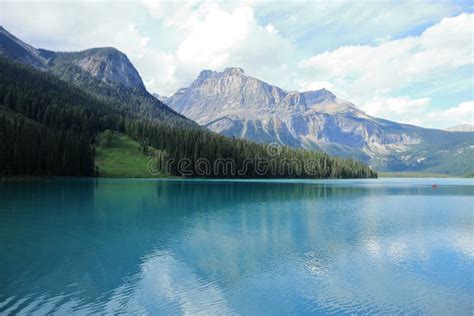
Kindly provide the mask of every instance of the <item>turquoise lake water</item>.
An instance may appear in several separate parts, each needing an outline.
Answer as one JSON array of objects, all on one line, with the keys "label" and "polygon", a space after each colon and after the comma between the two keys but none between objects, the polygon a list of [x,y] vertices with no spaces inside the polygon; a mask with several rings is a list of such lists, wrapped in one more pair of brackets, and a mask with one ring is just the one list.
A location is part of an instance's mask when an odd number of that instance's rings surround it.
[{"label": "turquoise lake water", "polygon": [[247,315],[383,313],[458,315],[472,315],[474,306],[474,181],[459,179],[400,179],[317,181],[197,181],[113,180],[75,179],[0,184],[0,314],[88,314],[92,313],[107,314],[243,314]]}]

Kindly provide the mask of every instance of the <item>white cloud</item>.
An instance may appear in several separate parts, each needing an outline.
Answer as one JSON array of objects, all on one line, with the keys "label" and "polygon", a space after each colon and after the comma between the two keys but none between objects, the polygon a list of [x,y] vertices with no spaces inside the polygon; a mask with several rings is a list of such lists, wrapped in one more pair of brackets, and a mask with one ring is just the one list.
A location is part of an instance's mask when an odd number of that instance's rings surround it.
[{"label": "white cloud", "polygon": [[304,1],[262,1],[255,4],[255,9],[262,20],[271,22],[273,26],[280,30],[290,39],[304,44],[299,45],[299,49],[305,51],[305,55],[318,53],[327,50],[332,50],[344,45],[366,44],[380,42],[392,38],[400,37],[420,28],[440,21],[443,17],[456,15],[462,12],[463,5],[452,1],[414,1],[410,0],[388,1]]},{"label": "white cloud", "polygon": [[424,112],[429,104],[431,100],[427,97],[416,99],[412,99],[406,96],[401,97],[381,98],[375,98],[369,101],[365,106],[367,112],[378,117],[381,117],[389,119],[394,116],[410,116],[416,114],[420,114]]},{"label": "white cloud", "polygon": [[303,87],[302,90],[306,91],[315,90],[319,90],[325,88],[323,89],[331,90],[333,89],[333,85],[330,82],[326,81],[313,81],[308,83],[304,81],[299,81],[301,87]]},{"label": "white cloud", "polygon": [[6,1],[1,3],[0,23],[12,32],[26,41],[45,48],[63,50],[77,50],[100,46],[114,46],[122,50],[130,50],[135,46],[139,46],[142,39],[135,26],[135,22],[139,20],[141,13],[137,11],[131,2],[119,2],[113,5],[103,2],[91,3],[87,1]]},{"label": "white cloud", "polygon": [[172,68],[172,75],[166,82],[159,80],[149,87],[165,94],[171,94],[179,88],[187,85],[195,78],[202,69],[210,69],[221,70],[226,67],[238,66],[251,71],[258,68],[258,77],[272,81],[276,71],[285,67],[285,61],[289,59],[294,49],[291,45],[280,36],[278,31],[270,25],[263,27],[258,24],[255,18],[253,9],[249,6],[240,6],[227,11],[216,5],[206,4],[204,8],[199,7],[195,9],[197,13],[189,17],[185,22],[189,27],[175,52],[171,53],[167,65],[168,69]]},{"label": "white cloud", "polygon": [[203,21],[195,22],[193,29],[187,38],[182,42],[177,51],[177,56],[181,62],[186,62],[194,61],[198,63],[205,62],[210,62],[209,67],[220,67],[229,55],[229,50],[238,45],[248,36],[253,18],[253,11],[248,7],[243,7],[236,10],[231,14],[219,9],[213,10],[206,15]]},{"label": "white cloud", "polygon": [[465,101],[460,103],[456,106],[441,110],[433,110],[429,111],[431,98],[425,98],[413,99],[405,96],[401,97],[373,99],[366,104],[366,111],[377,117],[394,120],[395,117],[398,122],[422,126],[432,128],[445,128],[455,126],[461,124],[474,124],[474,101]]},{"label": "white cloud", "polygon": [[465,101],[454,107],[449,108],[445,110],[437,111],[432,112],[427,114],[427,116],[424,120],[427,126],[434,127],[442,127],[444,128],[454,126],[460,124],[470,124],[474,125],[474,101]]},{"label": "white cloud", "polygon": [[270,23],[266,25],[265,28],[269,33],[276,32],[277,32],[277,31],[272,24],[270,24]]},{"label": "white cloud", "polygon": [[[447,90],[454,95],[468,89],[473,80],[465,77],[453,79],[452,73],[460,68],[473,65],[473,14],[466,14],[444,19],[417,36],[393,39],[413,27],[439,20],[441,14],[448,15],[455,11],[447,3],[414,4],[410,2],[392,4],[388,11],[378,3],[365,4],[362,11],[358,3],[300,2],[296,3],[251,1],[229,2],[195,0],[177,2],[152,0],[107,2],[42,0],[20,1],[7,1],[0,2],[0,23],[14,34],[35,46],[57,50],[77,50],[101,46],[114,46],[126,53],[136,67],[150,91],[168,95],[189,84],[203,68],[221,70],[226,67],[239,66],[251,75],[286,89],[312,90],[326,88],[343,98],[353,102],[371,114],[404,122],[423,124],[436,124],[433,115],[443,115],[442,111],[432,109],[433,104],[441,104],[432,94],[440,94]],[[314,47],[339,47],[341,42],[347,45],[332,50],[315,54]],[[425,90],[413,89],[416,93],[406,90],[421,84],[429,87]],[[346,43],[373,43],[370,45],[350,45]],[[352,30],[357,23],[358,27],[353,33],[343,31]],[[315,55],[307,57],[310,50]],[[468,97],[455,99],[467,101]]]},{"label": "white cloud", "polygon": [[[303,60],[299,65],[305,76],[310,77],[315,81],[322,80],[329,81],[335,88],[335,92],[340,96],[355,102],[370,114],[379,115],[387,111],[384,115],[396,120],[411,111],[416,111],[422,106],[425,110],[429,102],[429,95],[415,99],[397,96],[398,91],[409,88],[413,85],[422,83],[427,84],[446,74],[463,66],[474,65],[474,51],[472,45],[474,40],[472,27],[474,22],[474,14],[462,14],[456,17],[447,18],[427,29],[419,36],[385,41],[376,46],[362,45],[342,47],[332,51],[328,51]],[[390,112],[396,115],[391,117]]]},{"label": "white cloud", "polygon": [[154,17],[162,21],[166,27],[170,27],[184,29],[192,28],[195,22],[203,17],[211,10],[217,6],[217,4],[211,1],[207,2],[197,0],[183,1],[167,1],[145,0],[141,0],[141,3],[148,8],[150,14]]},{"label": "white cloud", "polygon": [[113,6],[106,2],[91,3],[82,1],[62,2],[58,1],[8,2],[2,3],[0,13],[0,23],[16,35],[37,47],[66,51],[86,49],[91,47],[112,46],[126,53],[139,72],[150,91],[168,95],[187,85],[196,78],[200,70],[209,68],[219,70],[229,66],[240,66],[251,73],[253,69],[258,69],[258,75],[268,80],[275,77],[275,71],[291,56],[292,48],[271,25],[261,26],[256,21],[252,7],[241,3],[228,4],[204,1],[182,2],[163,2],[143,0],[142,5],[128,1],[119,2]]},{"label": "white cloud", "polygon": [[0,23],[20,38],[37,47],[63,51],[81,50],[92,47],[113,46],[125,52],[139,72],[149,91],[168,95],[189,84],[198,74],[200,70],[209,68],[219,70],[229,66],[240,66],[259,77],[271,81],[276,77],[275,73],[284,68],[285,61],[292,58],[293,47],[283,39],[276,28],[269,24],[264,27],[258,24],[252,7],[241,2],[229,3],[206,1],[166,2],[150,0],[143,0],[139,3],[128,1],[120,1],[112,6],[109,2],[69,1],[6,1],[1,3]]}]

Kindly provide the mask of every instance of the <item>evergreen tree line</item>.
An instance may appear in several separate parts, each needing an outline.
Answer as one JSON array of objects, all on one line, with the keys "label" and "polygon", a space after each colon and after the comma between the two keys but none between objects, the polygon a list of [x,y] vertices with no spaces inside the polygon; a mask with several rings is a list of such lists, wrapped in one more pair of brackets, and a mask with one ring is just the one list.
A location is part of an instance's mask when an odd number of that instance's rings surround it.
[{"label": "evergreen tree line", "polygon": [[[246,178],[359,178],[376,177],[376,172],[357,160],[332,157],[322,152],[312,151],[287,147],[272,147],[242,139],[236,139],[223,136],[198,129],[171,129],[165,125],[149,121],[136,120],[127,122],[125,128],[126,134],[135,139],[140,140],[144,146],[151,146],[166,152],[165,161],[170,161],[174,158],[174,163],[168,164],[170,173],[174,175],[181,175],[178,164],[180,160],[187,159],[189,163],[187,168],[193,176],[199,175],[206,166],[213,177],[226,178],[240,177]],[[203,159],[211,163],[198,166]],[[231,166],[225,162],[232,162]],[[240,171],[245,173],[236,174]]]},{"label": "evergreen tree line", "polygon": [[[204,159],[211,163],[210,177],[236,177],[223,167],[216,171],[213,164],[221,158],[232,159],[235,169],[246,171],[238,177],[358,178],[363,177],[375,177],[376,173],[359,161],[331,157],[323,153],[285,147],[279,149],[277,154],[272,153],[268,146],[244,140],[225,137],[203,129],[193,122],[179,115],[174,115],[172,110],[159,111],[162,105],[154,103],[145,95],[127,88],[107,88],[105,94],[101,94],[97,91],[89,93],[50,74],[0,58],[0,147],[1,151],[0,166],[0,173],[17,174],[36,174],[78,176],[90,176],[94,174],[94,150],[96,135],[108,129],[123,133],[147,146],[152,146],[166,153],[166,158],[178,161],[186,159],[190,162],[189,170],[193,172],[192,176],[199,176],[194,164],[200,159]],[[311,161],[312,167],[310,173],[303,169],[298,172],[293,171],[287,161],[298,162],[301,167],[305,161]],[[258,172],[255,160],[249,162],[248,159],[268,159],[267,172]],[[170,164],[169,172],[173,175],[183,175],[176,164]],[[89,85],[86,80],[81,86]]]},{"label": "evergreen tree line", "polygon": [[45,175],[68,176],[92,176],[94,173],[94,156],[93,147],[90,146],[90,136],[86,133],[79,133],[68,130],[54,130],[42,125],[27,119],[22,116],[9,113],[0,110],[0,176],[17,175]]}]

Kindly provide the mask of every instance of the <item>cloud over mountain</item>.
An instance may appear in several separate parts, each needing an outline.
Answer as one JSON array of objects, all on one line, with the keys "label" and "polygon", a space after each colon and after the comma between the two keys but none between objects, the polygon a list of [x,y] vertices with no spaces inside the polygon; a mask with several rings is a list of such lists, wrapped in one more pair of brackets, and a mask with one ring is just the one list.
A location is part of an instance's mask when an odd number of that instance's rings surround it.
[{"label": "cloud over mountain", "polygon": [[62,51],[78,50],[100,46],[112,46],[124,51],[139,71],[147,88],[162,95],[170,95],[179,88],[188,85],[202,68],[222,69],[238,66],[266,81],[295,90],[330,89],[340,96],[354,101],[370,114],[426,126],[445,127],[437,120],[428,120],[430,116],[414,117],[414,113],[423,108],[424,113],[437,113],[471,100],[473,49],[472,12],[472,8],[462,3],[419,3],[408,1],[387,4],[375,2],[351,3],[325,2],[272,3],[257,1],[231,2],[197,1],[181,3],[142,0],[141,2],[121,1],[116,3],[79,1],[56,1],[2,2],[0,13],[1,24],[36,47],[45,47]]}]

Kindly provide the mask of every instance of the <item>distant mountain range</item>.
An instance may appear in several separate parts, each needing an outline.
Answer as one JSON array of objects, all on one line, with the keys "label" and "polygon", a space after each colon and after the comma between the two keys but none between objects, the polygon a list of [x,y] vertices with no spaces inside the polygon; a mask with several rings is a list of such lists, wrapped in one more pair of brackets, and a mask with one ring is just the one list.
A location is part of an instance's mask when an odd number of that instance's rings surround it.
[{"label": "distant mountain range", "polygon": [[[448,131],[455,132],[474,132],[474,125],[470,124],[462,124],[460,125],[459,125],[447,128],[446,130]],[[474,112],[474,109],[473,110]]]},{"label": "distant mountain range", "polygon": [[169,98],[159,97],[159,99],[181,114],[222,135],[244,138],[260,142],[273,143],[324,151],[333,155],[356,157],[367,162],[377,170],[386,171],[427,171],[463,175],[474,169],[474,133],[461,133],[430,129],[394,122],[370,116],[350,102],[339,99],[331,92],[325,89],[305,92],[288,91],[247,75],[242,68],[228,68],[221,72],[203,70],[190,86],[179,90]]},{"label": "distant mountain range", "polygon": [[[27,175],[92,176],[100,173],[95,162],[95,148],[99,135],[107,131],[117,131],[140,143],[141,151],[136,154],[149,156],[148,146],[155,153],[159,152],[168,161],[166,175],[193,177],[287,178],[291,177],[308,178],[359,178],[376,177],[376,173],[360,161],[330,157],[327,153],[298,150],[289,148],[274,155],[266,145],[241,139],[235,139],[216,134],[173,110],[147,91],[140,76],[125,54],[114,48],[94,48],[78,52],[58,52],[34,48],[0,27],[0,153],[0,176]],[[266,168],[252,167],[256,158],[266,158]],[[194,163],[200,159],[210,165],[204,171]],[[227,164],[219,168],[223,158],[232,161],[230,171]],[[297,164],[294,168],[285,163],[291,160]],[[179,162],[189,162],[185,171]],[[308,161],[312,164],[307,169],[304,164]],[[298,174],[292,171],[298,168]]]},{"label": "distant mountain range", "polygon": [[140,76],[125,54],[114,48],[94,48],[78,52],[58,52],[34,48],[0,27],[0,55],[54,75],[102,101],[113,104],[122,111],[134,113],[140,117],[178,127],[189,128],[199,128],[194,121],[207,128],[222,135],[247,139],[263,143],[272,143],[323,151],[329,154],[359,159],[382,171],[424,171],[463,175],[474,171],[474,132],[452,132],[423,128],[376,118],[366,114],[352,103],[338,98],[328,90],[307,91],[303,92],[287,91],[247,75],[242,68],[228,68],[221,72],[203,70],[189,87],[180,89],[170,97],[149,94]]}]

